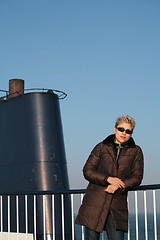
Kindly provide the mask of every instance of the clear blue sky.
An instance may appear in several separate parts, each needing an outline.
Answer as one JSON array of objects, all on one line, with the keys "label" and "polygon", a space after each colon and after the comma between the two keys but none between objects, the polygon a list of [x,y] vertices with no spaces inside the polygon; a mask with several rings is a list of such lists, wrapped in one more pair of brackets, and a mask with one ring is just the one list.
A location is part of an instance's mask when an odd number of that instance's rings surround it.
[{"label": "clear blue sky", "polygon": [[154,0],[86,0],[26,0],[0,0],[0,89],[8,90],[9,79],[20,78],[25,80],[25,88],[34,88],[32,87],[59,89],[67,93],[67,98],[60,101],[64,137],[70,184],[71,188],[84,188],[87,184],[82,175],[82,168],[90,152],[95,145],[113,132],[114,123],[118,115],[128,114],[134,117],[137,124],[133,136],[137,144],[141,146],[144,152],[145,160],[145,172],[143,184],[160,183],[159,177],[160,161],[159,141],[160,131],[160,18],[160,0]]}]

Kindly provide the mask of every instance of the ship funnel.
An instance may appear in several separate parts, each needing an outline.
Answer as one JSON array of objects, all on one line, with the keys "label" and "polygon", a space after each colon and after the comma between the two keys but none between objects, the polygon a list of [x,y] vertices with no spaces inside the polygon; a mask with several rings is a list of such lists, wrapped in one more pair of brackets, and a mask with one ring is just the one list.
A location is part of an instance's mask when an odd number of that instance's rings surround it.
[{"label": "ship funnel", "polygon": [[[50,89],[39,89],[29,92],[29,88],[25,93],[24,84],[24,80],[18,79],[11,79],[9,82],[9,94],[5,101],[0,101],[0,189],[0,193],[24,193],[44,192],[69,191],[69,183],[63,136],[62,126],[59,102],[66,94],[62,91]],[[39,194],[36,199],[37,219],[37,240],[42,239],[44,233],[43,228],[49,236],[53,234],[53,224],[52,213],[53,207],[51,195],[47,194],[45,197],[46,221],[46,225],[44,229],[42,218],[43,212],[42,202],[43,198]],[[55,194],[54,203],[55,232],[56,240],[62,240],[62,202],[60,194]],[[64,221],[65,239],[71,240],[71,219],[70,196],[64,196]],[[33,214],[34,210],[33,195],[28,198],[28,206],[29,232],[33,232]],[[25,201],[23,197],[19,200],[20,207],[19,212],[20,232],[25,232],[24,203]],[[14,219],[11,224],[11,231],[16,231],[16,219],[14,211],[11,215]],[[4,232],[7,228],[7,214],[4,214]],[[12,198],[11,206],[17,206]],[[4,199],[4,208],[6,200],[6,210],[7,208],[7,199]]]}]

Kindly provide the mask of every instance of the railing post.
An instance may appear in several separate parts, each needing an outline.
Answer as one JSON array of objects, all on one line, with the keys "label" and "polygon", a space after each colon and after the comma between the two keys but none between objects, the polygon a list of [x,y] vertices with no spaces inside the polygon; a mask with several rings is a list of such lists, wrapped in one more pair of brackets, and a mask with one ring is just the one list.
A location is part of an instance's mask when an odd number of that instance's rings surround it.
[{"label": "railing post", "polygon": [[1,194],[0,198],[1,204],[0,203],[1,207],[1,236],[3,233],[3,199]]},{"label": "railing post", "polygon": [[139,235],[138,228],[138,202],[137,195],[137,191],[135,191],[135,205],[136,219],[136,240],[138,240]]},{"label": "railing post", "polygon": [[[128,220],[128,240],[130,240],[130,228],[129,217]],[[129,212],[129,196],[127,196],[128,210]]]},{"label": "railing post", "polygon": [[26,240],[28,240],[28,207],[27,204],[28,206],[27,199],[27,195],[25,195],[25,213],[26,227]]},{"label": "railing post", "polygon": [[55,200],[54,195],[52,195],[52,212],[53,226],[53,240],[55,240],[55,214],[54,216],[55,211],[54,204],[54,198]]},{"label": "railing post", "polygon": [[36,197],[34,194],[34,240],[37,240],[37,229],[36,216]]},{"label": "railing post", "polygon": [[72,240],[74,240],[75,236],[74,227],[74,205],[73,200],[74,202],[73,195],[72,193],[71,195],[71,206],[72,220]]},{"label": "railing post", "polygon": [[61,194],[61,198],[62,212],[62,240],[65,240],[65,234],[64,231],[65,233],[64,226],[64,196],[65,195]]},{"label": "railing post", "polygon": [[146,193],[146,189],[144,192],[144,206],[145,220],[145,239],[148,240],[148,232],[147,219],[147,204]]},{"label": "railing post", "polygon": [[17,240],[18,240],[19,230],[19,196],[16,196],[16,209],[17,215],[16,213],[17,219]]},{"label": "railing post", "polygon": [[[82,240],[84,240],[84,226],[82,226]],[[81,205],[83,200],[84,194],[81,194]]]},{"label": "railing post", "polygon": [[154,214],[154,228],[155,236],[155,240],[157,240],[157,227],[156,214],[156,201],[155,190],[153,190],[153,200]]}]

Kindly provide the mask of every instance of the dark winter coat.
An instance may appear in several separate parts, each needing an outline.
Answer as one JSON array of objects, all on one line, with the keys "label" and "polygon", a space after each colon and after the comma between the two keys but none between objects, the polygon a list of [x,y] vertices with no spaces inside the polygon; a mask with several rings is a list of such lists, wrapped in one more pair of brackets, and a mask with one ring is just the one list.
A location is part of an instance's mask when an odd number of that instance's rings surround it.
[{"label": "dark winter coat", "polygon": [[[115,135],[113,134],[108,137],[102,142],[96,145],[92,151],[83,169],[84,176],[89,182],[89,184],[77,217],[76,219],[76,223],[85,226],[98,232],[102,232],[109,212],[111,213],[114,223],[116,229],[128,232],[128,219],[127,196],[127,191],[135,186],[139,185],[141,183],[143,176],[143,154],[141,148],[135,144],[133,138],[130,138],[121,151],[117,162],[115,161],[116,157],[116,152],[114,146],[114,141]],[[104,191],[108,184],[106,179],[109,177],[118,177],[123,181],[125,185],[125,189],[117,190],[114,194],[110,194]]]}]

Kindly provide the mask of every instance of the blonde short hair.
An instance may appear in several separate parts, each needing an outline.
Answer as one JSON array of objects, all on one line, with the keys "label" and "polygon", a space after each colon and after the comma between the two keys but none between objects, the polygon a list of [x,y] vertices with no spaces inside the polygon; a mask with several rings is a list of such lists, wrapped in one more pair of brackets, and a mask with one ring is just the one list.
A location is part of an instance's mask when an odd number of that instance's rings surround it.
[{"label": "blonde short hair", "polygon": [[131,124],[133,130],[135,127],[135,120],[131,117],[128,115],[123,115],[119,117],[118,117],[116,121],[115,126],[116,127],[121,123],[127,123]]}]

